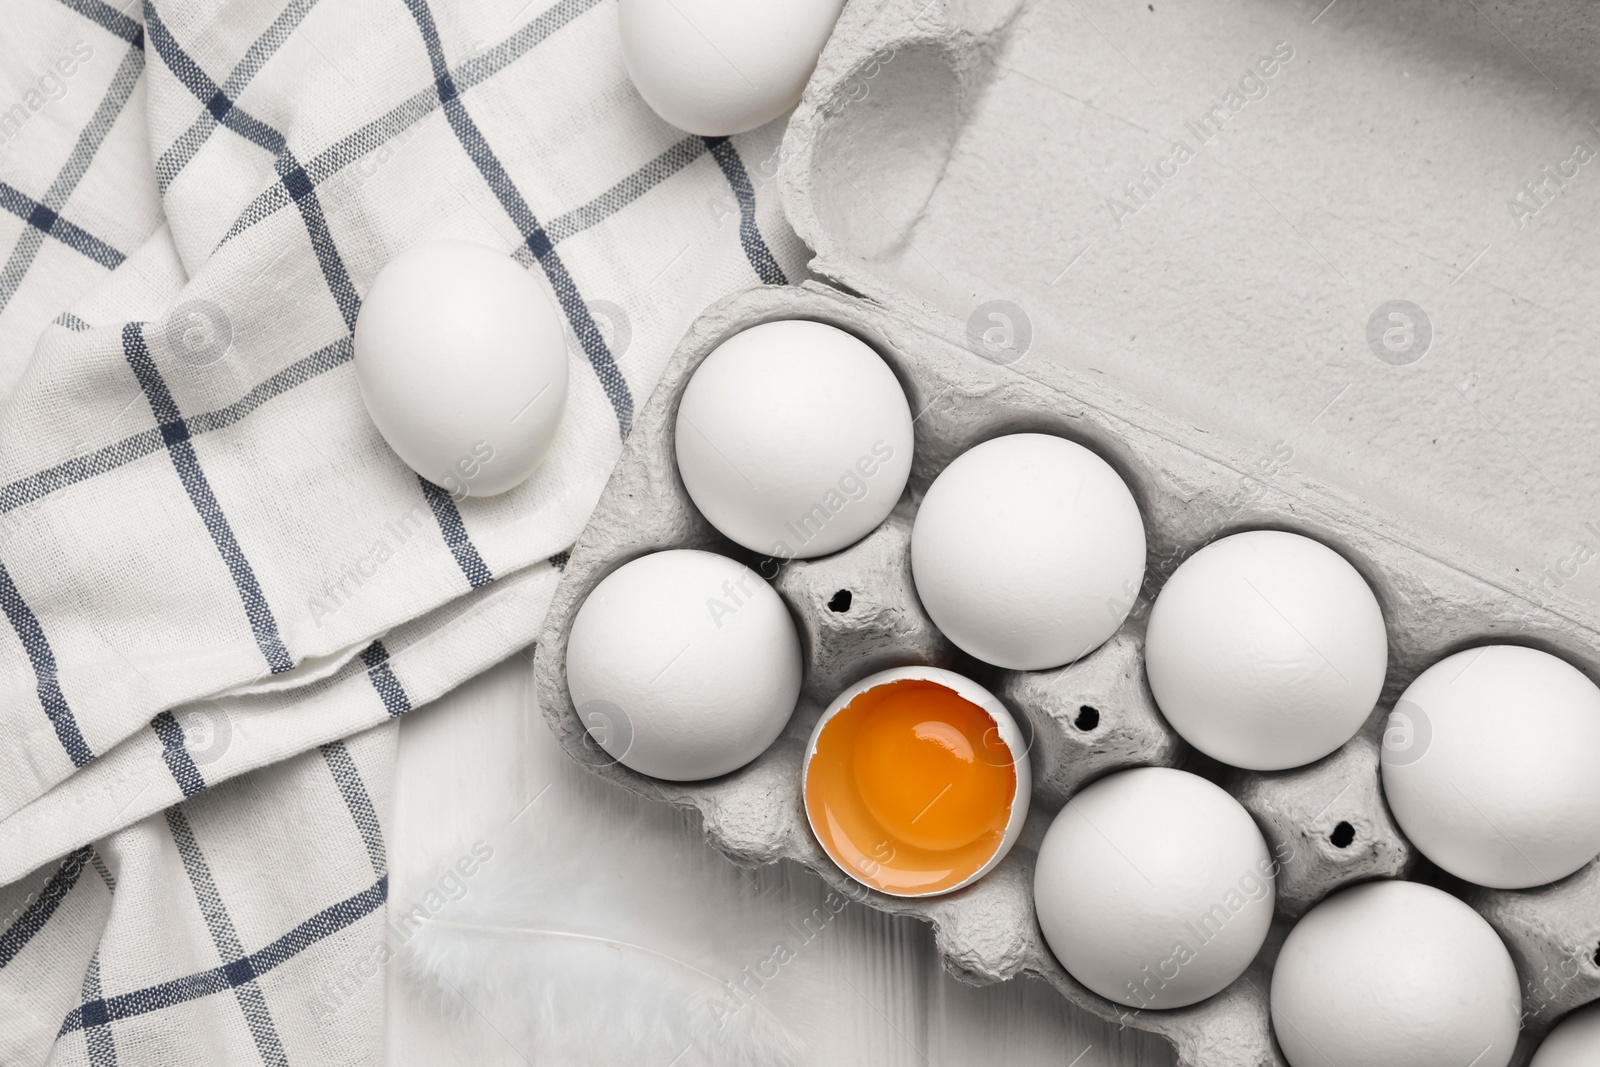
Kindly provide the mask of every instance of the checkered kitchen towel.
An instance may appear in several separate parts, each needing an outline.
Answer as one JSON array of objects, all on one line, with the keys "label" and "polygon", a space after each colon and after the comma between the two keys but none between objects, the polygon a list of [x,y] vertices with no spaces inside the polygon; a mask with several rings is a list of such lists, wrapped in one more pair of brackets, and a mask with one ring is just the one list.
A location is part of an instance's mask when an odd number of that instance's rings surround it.
[{"label": "checkered kitchen towel", "polygon": [[[563,562],[675,340],[703,306],[736,289],[797,279],[805,253],[779,216],[769,172],[782,124],[731,140],[688,137],[657,119],[633,91],[620,61],[614,0],[144,0],[5,0],[0,22],[0,326],[0,996],[0,1063],[368,1063],[381,1055],[381,980],[332,1020],[318,1014],[312,989],[381,936],[387,884],[381,817],[388,807],[394,720],[532,640]],[[455,501],[405,468],[365,416],[349,362],[360,296],[383,263],[410,242],[444,235],[502,247],[547,287],[570,323],[571,395],[554,451],[534,479],[497,499]]]}]

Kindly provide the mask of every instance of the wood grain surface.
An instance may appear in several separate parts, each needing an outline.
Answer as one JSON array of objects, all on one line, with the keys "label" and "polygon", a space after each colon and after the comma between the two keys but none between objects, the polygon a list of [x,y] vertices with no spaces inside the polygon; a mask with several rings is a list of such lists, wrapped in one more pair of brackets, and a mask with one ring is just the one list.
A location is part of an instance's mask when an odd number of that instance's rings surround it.
[{"label": "wood grain surface", "polygon": [[[821,879],[791,863],[740,874],[704,842],[696,825],[679,813],[641,800],[588,774],[557,749],[534,702],[529,657],[517,656],[404,720],[400,730],[396,809],[391,815],[392,905],[420,898],[454,857],[476,839],[494,842],[497,862],[562,862],[560,855],[538,855],[537,836],[523,832],[534,818],[581,820],[593,849],[614,851],[620,877],[627,877],[628,842],[642,834],[669,836],[705,870],[708,891],[702,908],[726,911],[710,888],[741,878],[748,897],[729,921],[777,932],[794,929],[786,922],[811,912],[825,894]],[[978,1063],[1015,1067],[1165,1067],[1174,1061],[1166,1045],[1141,1032],[1119,1029],[1073,1008],[1040,982],[1016,981],[982,989],[964,985],[940,969],[931,929],[917,921],[891,918],[852,902],[761,989],[762,1005],[803,1042],[802,1064],[886,1067]],[[388,1062],[395,1064],[473,1064],[496,1067],[537,1062],[503,1006],[436,990],[398,962],[388,967]],[[687,1053],[675,1067],[710,1061]],[[642,872],[640,897],[649,897],[649,872]],[[661,907],[661,901],[639,900],[641,907]]]}]

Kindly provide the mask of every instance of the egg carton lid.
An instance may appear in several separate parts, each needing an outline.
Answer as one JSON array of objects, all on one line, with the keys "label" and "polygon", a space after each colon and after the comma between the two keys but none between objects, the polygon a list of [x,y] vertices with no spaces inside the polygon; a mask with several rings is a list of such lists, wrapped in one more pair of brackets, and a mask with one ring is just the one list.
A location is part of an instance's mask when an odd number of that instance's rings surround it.
[{"label": "egg carton lid", "polygon": [[985,329],[1008,330],[1027,355],[1014,367],[1091,402],[1111,395],[1161,413],[1184,445],[1297,497],[1329,495],[1371,528],[1593,631],[1600,630],[1600,452],[1590,447],[1593,399],[1600,389],[1592,339],[1600,333],[1600,259],[1588,251],[1600,237],[1600,154],[1600,126],[1594,125],[1600,28],[1579,0],[1514,6],[1515,24],[1415,0],[1374,9],[1224,0],[1178,5],[1138,2],[1059,5],[1017,0],[890,0],[847,4],[776,156],[757,169],[776,176],[788,220],[815,254],[810,269],[832,283],[903,313],[920,328],[976,350]]}]

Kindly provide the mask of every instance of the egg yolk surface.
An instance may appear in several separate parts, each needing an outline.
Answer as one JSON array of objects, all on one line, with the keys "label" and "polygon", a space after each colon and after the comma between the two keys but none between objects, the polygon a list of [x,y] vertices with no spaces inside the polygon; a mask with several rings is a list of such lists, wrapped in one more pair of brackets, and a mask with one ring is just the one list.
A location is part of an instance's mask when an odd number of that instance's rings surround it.
[{"label": "egg yolk surface", "polygon": [[928,680],[902,679],[861,692],[822,729],[805,783],[807,812],[823,847],[836,862],[869,885],[892,894],[924,894],[954,887],[978,871],[996,852],[1004,837],[1017,785],[1012,753],[1000,738],[994,719],[982,708],[943,685]]}]

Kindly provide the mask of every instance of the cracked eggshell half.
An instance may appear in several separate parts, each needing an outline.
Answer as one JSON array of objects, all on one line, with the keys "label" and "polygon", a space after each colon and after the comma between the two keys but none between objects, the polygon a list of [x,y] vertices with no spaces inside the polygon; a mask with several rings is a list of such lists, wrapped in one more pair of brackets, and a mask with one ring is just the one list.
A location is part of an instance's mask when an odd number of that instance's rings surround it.
[{"label": "cracked eggshell half", "polygon": [[906,666],[876,673],[848,688],[830,704],[812,732],[800,773],[808,823],[824,852],[855,882],[895,897],[925,897],[947,894],[977,881],[1002,861],[1020,834],[1028,812],[1032,781],[1028,754],[1032,735],[996,697],[970,678],[932,666]]}]

